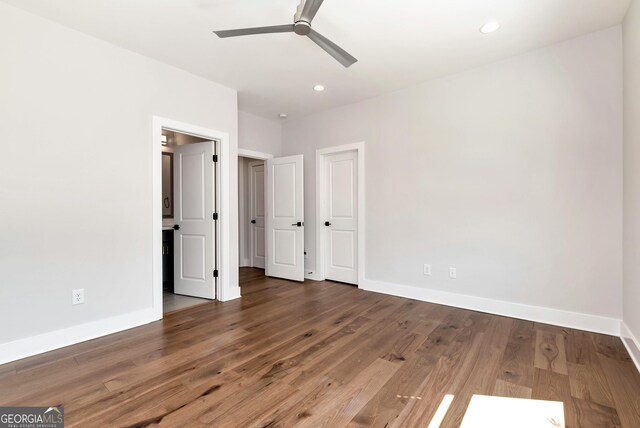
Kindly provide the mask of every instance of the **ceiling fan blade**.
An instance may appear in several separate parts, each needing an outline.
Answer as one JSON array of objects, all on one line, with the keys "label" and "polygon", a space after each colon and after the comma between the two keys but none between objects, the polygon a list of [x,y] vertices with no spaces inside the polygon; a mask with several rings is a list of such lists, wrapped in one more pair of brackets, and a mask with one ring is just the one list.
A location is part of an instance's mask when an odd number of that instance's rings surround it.
[{"label": "ceiling fan blade", "polygon": [[358,60],[349,54],[349,53],[314,30],[310,30],[312,31],[307,36],[312,40],[319,46],[328,53],[345,67],[349,67],[355,63]]},{"label": "ceiling fan blade", "polygon": [[291,24],[287,24],[285,25],[271,26],[240,29],[231,30],[215,31],[214,32],[218,37],[223,38],[240,36],[260,34],[279,33],[293,32],[295,27]]},{"label": "ceiling fan blade", "polygon": [[311,23],[318,11],[324,0],[305,0],[304,7],[300,16],[300,20],[304,21],[308,23]]}]

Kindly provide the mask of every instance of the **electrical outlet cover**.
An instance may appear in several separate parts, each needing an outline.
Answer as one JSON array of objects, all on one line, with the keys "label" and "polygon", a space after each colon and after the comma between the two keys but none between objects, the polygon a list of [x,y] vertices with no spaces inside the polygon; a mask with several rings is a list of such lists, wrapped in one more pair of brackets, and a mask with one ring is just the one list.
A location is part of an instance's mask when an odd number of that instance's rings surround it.
[{"label": "electrical outlet cover", "polygon": [[82,304],[84,303],[84,289],[74,289],[76,290],[72,290],[72,303],[73,305]]},{"label": "electrical outlet cover", "polygon": [[432,271],[431,266],[430,264],[424,264],[423,269],[423,274],[426,276],[430,276],[432,275]]}]

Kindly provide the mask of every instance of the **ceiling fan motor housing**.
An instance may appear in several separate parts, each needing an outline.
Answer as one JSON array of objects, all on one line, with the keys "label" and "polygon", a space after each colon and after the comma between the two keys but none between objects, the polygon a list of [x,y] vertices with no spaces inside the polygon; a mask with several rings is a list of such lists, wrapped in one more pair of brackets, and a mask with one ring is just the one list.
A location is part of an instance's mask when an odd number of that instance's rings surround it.
[{"label": "ceiling fan motor housing", "polygon": [[311,27],[310,23],[301,19],[304,8],[306,2],[305,0],[301,0],[297,8],[296,12],[294,16],[294,32],[299,35],[304,36],[308,35],[311,31]]},{"label": "ceiling fan motor housing", "polygon": [[311,25],[308,23],[304,21],[298,21],[294,23],[294,32],[299,35],[304,36],[308,35],[311,31]]}]

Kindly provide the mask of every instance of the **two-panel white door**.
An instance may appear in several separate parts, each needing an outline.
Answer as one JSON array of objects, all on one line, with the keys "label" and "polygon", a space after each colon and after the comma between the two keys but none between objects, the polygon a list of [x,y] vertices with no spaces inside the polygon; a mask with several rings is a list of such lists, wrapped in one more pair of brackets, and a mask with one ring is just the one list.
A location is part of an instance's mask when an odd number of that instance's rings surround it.
[{"label": "two-panel white door", "polygon": [[324,242],[324,275],[326,279],[354,284],[358,284],[358,262],[357,258],[358,250],[358,169],[357,150],[323,156],[323,177],[321,201],[321,225]]},{"label": "two-panel white door", "polygon": [[174,221],[176,230],[174,232],[174,289],[176,294],[212,299],[215,299],[215,280],[214,276],[215,256],[215,222],[213,218],[215,203],[215,173],[213,159],[215,142],[204,142],[175,147],[174,153]]},{"label": "two-panel white door", "polygon": [[266,264],[265,241],[265,192],[264,171],[265,167],[263,161],[249,163],[249,190],[250,200],[249,204],[250,218],[250,233],[251,265],[252,267],[265,269]]},{"label": "two-panel white door", "polygon": [[286,157],[266,160],[267,200],[267,228],[266,238],[267,250],[266,276],[276,277],[300,281],[304,281],[304,200],[303,177],[303,155]]}]

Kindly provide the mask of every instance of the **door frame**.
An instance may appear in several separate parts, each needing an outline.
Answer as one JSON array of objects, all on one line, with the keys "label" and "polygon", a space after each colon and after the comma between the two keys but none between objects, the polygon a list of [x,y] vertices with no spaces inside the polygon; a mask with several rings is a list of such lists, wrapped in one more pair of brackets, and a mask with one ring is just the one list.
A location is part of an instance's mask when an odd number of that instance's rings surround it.
[{"label": "door frame", "polygon": [[232,238],[231,209],[230,199],[233,181],[231,176],[232,150],[228,133],[156,116],[152,117],[152,187],[153,191],[152,206],[152,297],[154,319],[163,319],[162,278],[162,151],[161,138],[163,129],[179,132],[217,141],[217,150],[219,161],[216,180],[216,204],[219,214],[219,219],[216,223],[216,245],[218,250],[216,254],[219,276],[216,285],[216,299],[220,301],[227,301],[240,297],[239,285],[230,283],[233,277],[232,273],[230,251]]},{"label": "door frame", "polygon": [[358,181],[357,185],[358,193],[357,201],[358,207],[357,225],[358,239],[357,261],[358,271],[358,288],[364,286],[365,276],[365,195],[366,188],[365,175],[365,142],[354,143],[320,149],[316,149],[316,227],[317,231],[316,236],[316,274],[314,279],[321,280],[325,280],[325,257],[324,252],[326,247],[325,238],[325,233],[323,233],[324,224],[321,211],[322,198],[326,190],[324,181],[325,177],[324,170],[324,163],[327,156],[348,151],[356,151],[357,155],[358,169]]},{"label": "door frame", "polygon": [[[265,168],[266,166],[266,160],[274,158],[273,154],[238,148],[238,156],[256,161],[261,161],[265,162]],[[244,213],[246,209],[244,206],[244,200],[245,192],[248,191],[248,183],[244,183],[245,185],[241,187],[239,185],[239,217],[239,225],[242,225],[244,220],[244,227],[246,227],[246,219],[244,219]],[[240,239],[240,226],[239,229],[239,250],[240,254],[245,254],[246,250],[245,246],[244,239]],[[250,243],[250,252],[249,257],[251,262],[251,254],[253,250]],[[266,186],[265,188],[265,213],[266,211]],[[265,244],[265,257],[266,255],[266,242]]]},{"label": "door frame", "polygon": [[245,149],[240,149],[239,147],[238,152],[238,157],[243,157],[252,159],[257,160],[261,160],[265,161],[268,159],[274,158],[274,155],[272,154],[249,150]]}]

